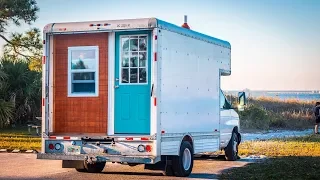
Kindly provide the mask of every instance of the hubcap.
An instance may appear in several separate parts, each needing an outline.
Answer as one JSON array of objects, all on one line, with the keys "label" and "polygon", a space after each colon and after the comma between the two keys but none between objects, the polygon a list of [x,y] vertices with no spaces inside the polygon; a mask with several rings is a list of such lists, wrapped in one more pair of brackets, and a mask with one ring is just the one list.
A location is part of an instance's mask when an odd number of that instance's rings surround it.
[{"label": "hubcap", "polygon": [[183,162],[183,166],[185,170],[189,170],[189,169],[191,165],[191,153],[189,149],[187,148],[186,148],[183,153],[182,162]]}]

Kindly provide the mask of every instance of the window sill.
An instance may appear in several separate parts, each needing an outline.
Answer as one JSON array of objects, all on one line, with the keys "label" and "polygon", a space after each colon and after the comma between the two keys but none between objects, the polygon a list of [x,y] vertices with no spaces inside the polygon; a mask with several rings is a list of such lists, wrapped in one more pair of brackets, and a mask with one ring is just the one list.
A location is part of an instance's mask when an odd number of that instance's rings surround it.
[{"label": "window sill", "polygon": [[99,95],[98,94],[88,93],[80,93],[78,94],[68,94],[68,97],[98,97]]}]

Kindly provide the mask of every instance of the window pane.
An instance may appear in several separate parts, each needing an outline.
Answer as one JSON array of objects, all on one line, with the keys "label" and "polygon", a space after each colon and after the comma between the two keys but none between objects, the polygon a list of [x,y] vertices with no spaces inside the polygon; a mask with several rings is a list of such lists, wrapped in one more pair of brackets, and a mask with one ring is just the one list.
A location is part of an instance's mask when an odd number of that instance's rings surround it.
[{"label": "window pane", "polygon": [[140,52],[139,55],[139,67],[146,67],[146,52]]},{"label": "window pane", "polygon": [[121,40],[122,51],[129,51],[129,38],[127,37],[123,37]]},{"label": "window pane", "polygon": [[137,68],[131,68],[130,71],[130,83],[137,83],[138,74],[137,70],[138,72]]},{"label": "window pane", "polygon": [[136,52],[132,52],[130,58],[130,67],[137,67],[138,65],[138,53]]},{"label": "window pane", "polygon": [[223,109],[225,102],[225,98],[221,90],[220,91],[220,109]]},{"label": "window pane", "polygon": [[129,83],[129,69],[126,68],[122,68],[122,72],[121,81],[123,83]]},{"label": "window pane", "polygon": [[145,36],[140,36],[139,41],[139,51],[146,51],[147,47],[147,37]]},{"label": "window pane", "polygon": [[129,67],[129,53],[128,52],[124,52],[122,56],[122,67]]},{"label": "window pane", "polygon": [[134,39],[130,38],[130,51],[138,51],[138,39]]},{"label": "window pane", "polygon": [[91,49],[93,50],[72,50],[72,57],[73,61],[75,59],[95,59],[95,50]]},{"label": "window pane", "polygon": [[95,72],[86,72],[84,73],[72,73],[72,80],[95,80]]},{"label": "window pane", "polygon": [[72,93],[95,93],[95,83],[73,83],[72,86]]},{"label": "window pane", "polygon": [[140,68],[139,71],[139,83],[146,83],[146,78],[147,80],[146,75],[146,68]]},{"label": "window pane", "polygon": [[95,64],[95,50],[72,50],[71,55],[71,65],[72,69],[95,69],[96,65]]}]

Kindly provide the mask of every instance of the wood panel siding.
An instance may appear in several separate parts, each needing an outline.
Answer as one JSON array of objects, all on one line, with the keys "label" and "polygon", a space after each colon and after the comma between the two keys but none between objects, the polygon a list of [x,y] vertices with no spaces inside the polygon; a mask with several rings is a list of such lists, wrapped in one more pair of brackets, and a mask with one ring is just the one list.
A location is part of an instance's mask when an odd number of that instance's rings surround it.
[{"label": "wood panel siding", "polygon": [[[107,56],[108,48],[108,33],[93,33],[91,34],[56,35],[54,35],[53,48],[53,80],[53,133],[107,133],[108,101],[108,54]],[[68,97],[68,48],[73,46],[99,46],[99,93],[98,97]]]}]

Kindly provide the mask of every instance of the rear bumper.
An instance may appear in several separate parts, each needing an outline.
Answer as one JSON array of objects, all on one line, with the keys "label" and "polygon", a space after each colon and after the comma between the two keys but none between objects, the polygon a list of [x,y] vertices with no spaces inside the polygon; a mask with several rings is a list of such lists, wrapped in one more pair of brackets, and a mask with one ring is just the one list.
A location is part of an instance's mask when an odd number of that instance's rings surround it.
[{"label": "rear bumper", "polygon": [[37,159],[42,159],[61,160],[84,160],[89,159],[93,161],[97,161],[116,162],[125,162],[129,163],[148,164],[154,164],[160,161],[160,157],[148,156],[131,156],[111,155],[93,155],[85,154],[75,155],[55,154],[38,153],[37,155]]}]

